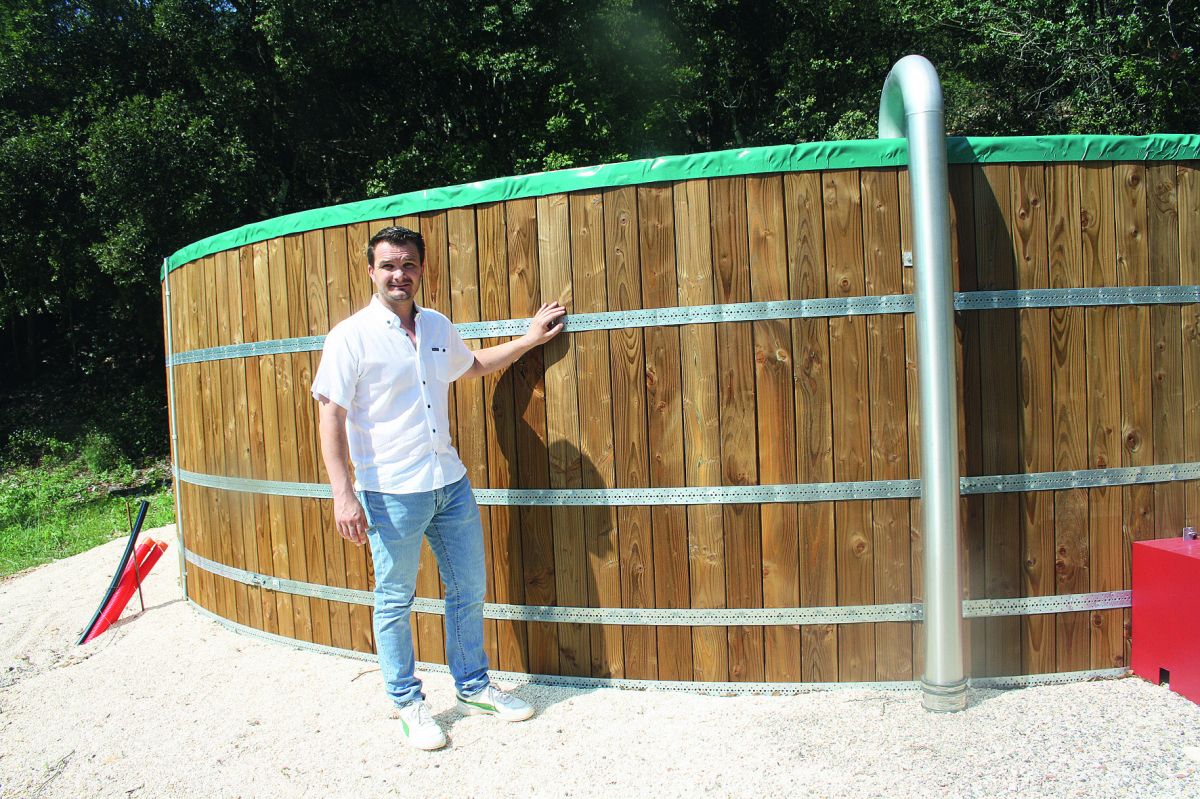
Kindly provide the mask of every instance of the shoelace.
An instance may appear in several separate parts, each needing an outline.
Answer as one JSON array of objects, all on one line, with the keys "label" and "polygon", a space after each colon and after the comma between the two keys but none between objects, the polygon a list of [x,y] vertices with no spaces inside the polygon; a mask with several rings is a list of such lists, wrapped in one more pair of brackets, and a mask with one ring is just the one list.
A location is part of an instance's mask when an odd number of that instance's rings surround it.
[{"label": "shoelace", "polygon": [[416,722],[418,726],[422,726],[433,723],[432,716],[427,705],[423,702],[418,704],[416,712]]},{"label": "shoelace", "polygon": [[494,705],[495,704],[500,704],[509,707],[513,706],[515,698],[489,686],[490,697]]}]

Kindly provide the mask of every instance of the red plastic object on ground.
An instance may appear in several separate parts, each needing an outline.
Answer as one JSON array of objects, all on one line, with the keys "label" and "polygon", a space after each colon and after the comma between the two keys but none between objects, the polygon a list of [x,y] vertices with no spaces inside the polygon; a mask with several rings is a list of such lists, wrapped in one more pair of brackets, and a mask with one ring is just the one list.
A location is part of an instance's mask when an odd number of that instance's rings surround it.
[{"label": "red plastic object on ground", "polygon": [[1174,538],[1134,543],[1132,547],[1132,625],[1131,668],[1134,673],[1155,684],[1168,683],[1171,690],[1200,704],[1200,601],[1200,540]]},{"label": "red plastic object on ground", "polygon": [[122,574],[117,588],[109,602],[105,605],[91,631],[83,642],[87,643],[97,637],[119,618],[129,600],[137,589],[139,580],[144,580],[167,547],[167,543],[148,539],[140,543]]}]

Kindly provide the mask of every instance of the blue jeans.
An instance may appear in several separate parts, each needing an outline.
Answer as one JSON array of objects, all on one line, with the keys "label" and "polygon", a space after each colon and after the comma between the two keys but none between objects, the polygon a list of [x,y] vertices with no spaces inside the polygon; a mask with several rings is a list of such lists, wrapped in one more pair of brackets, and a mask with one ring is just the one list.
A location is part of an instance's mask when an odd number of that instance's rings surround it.
[{"label": "blue jeans", "polygon": [[447,661],[458,692],[466,697],[488,686],[488,660],[483,648],[483,605],[486,581],[481,518],[467,477],[435,491],[406,494],[392,494],[362,491],[359,496],[369,523],[368,536],[374,563],[376,586],[374,594],[374,627],[378,657],[388,694],[399,707],[423,698],[421,681],[414,676],[414,655],[410,614],[414,598],[422,538],[427,536],[438,563],[445,592],[445,637]]}]

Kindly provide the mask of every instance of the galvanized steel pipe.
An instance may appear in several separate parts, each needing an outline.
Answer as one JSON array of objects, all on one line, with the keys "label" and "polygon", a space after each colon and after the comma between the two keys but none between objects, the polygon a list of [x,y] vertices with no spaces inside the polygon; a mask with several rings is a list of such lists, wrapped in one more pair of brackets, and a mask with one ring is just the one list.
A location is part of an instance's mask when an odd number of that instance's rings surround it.
[{"label": "galvanized steel pipe", "polygon": [[923,706],[930,711],[959,711],[966,707],[959,558],[959,484],[952,284],[947,168],[943,97],[938,76],[930,61],[918,55],[909,55],[896,62],[885,81],[880,99],[879,138],[908,138],[914,254],[921,455],[921,492],[924,552],[925,672],[921,680]]}]

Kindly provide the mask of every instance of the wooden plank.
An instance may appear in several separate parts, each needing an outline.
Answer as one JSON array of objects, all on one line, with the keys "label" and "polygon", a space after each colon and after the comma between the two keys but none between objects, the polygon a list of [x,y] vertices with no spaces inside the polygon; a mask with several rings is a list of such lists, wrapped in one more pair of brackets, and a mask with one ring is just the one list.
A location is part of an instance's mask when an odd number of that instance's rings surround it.
[{"label": "wooden plank", "polygon": [[[1088,468],[1105,468],[1120,465],[1120,377],[1117,308],[1113,307],[1085,308],[1088,427]],[[1113,166],[1108,164],[1083,164],[1079,166],[1081,241],[1084,283],[1096,287],[1117,285],[1115,230],[1113,203]],[[1089,488],[1089,542],[1091,591],[1120,590],[1123,586],[1123,526],[1121,488]],[[1093,611],[1090,615],[1090,665],[1094,668],[1115,668],[1126,664],[1123,642],[1123,612],[1116,611]]]},{"label": "wooden plank", "polygon": [[[206,444],[198,417],[202,414],[199,405],[201,394],[201,376],[198,363],[178,366],[174,375],[176,383],[176,399],[180,403],[177,421],[180,443],[180,466],[186,469],[202,472],[206,469],[205,456]],[[173,273],[173,291],[180,296],[174,314],[178,321],[178,334],[172,342],[176,352],[196,349],[196,327],[199,319],[196,275],[198,271],[194,265],[190,265]],[[192,551],[199,552],[205,532],[205,519],[206,509],[198,504],[191,484],[181,483],[181,512],[184,516],[185,545]],[[188,596],[202,604],[205,587],[205,577],[197,568],[187,565]]]},{"label": "wooden plank", "polygon": [[[680,366],[681,358],[679,328],[653,327],[645,330],[649,477],[651,486],[684,486],[685,478]],[[666,307],[678,304],[673,197],[670,185],[652,185],[638,188],[639,248],[643,274],[642,307]],[[655,506],[651,511],[656,608],[688,608],[690,604],[686,507],[680,506]],[[657,628],[659,678],[667,680],[692,680],[693,671],[692,633],[686,627],[666,626]]]},{"label": "wooden plank", "polygon": [[[322,326],[326,332],[353,313],[351,302],[350,260],[347,250],[347,229],[339,227],[324,230],[325,300],[326,313],[323,320],[310,320],[310,328],[319,331]],[[332,501],[319,502],[319,531],[315,530],[311,534],[322,536],[325,544],[325,583],[332,586],[360,589],[356,579],[352,585],[350,573],[355,564],[362,565],[362,554],[356,546],[337,534]],[[370,625],[369,611],[365,606],[334,602],[329,604],[331,636],[334,646],[353,649],[356,637],[353,632],[354,623]],[[324,483],[329,482],[320,448],[318,420],[316,447],[317,481]],[[320,362],[320,354],[314,354],[311,359],[315,369]]]},{"label": "wooden plank", "polygon": [[[456,323],[481,321],[479,285],[478,250],[474,209],[449,209],[446,214],[449,250],[449,273],[452,320]],[[455,446],[467,470],[467,476],[473,486],[487,486],[488,472],[483,381],[463,378],[455,383],[455,399],[458,424]],[[480,513],[484,546],[485,574],[491,574],[492,533],[490,508],[480,507]],[[495,620],[484,620],[484,638],[485,650],[490,663],[497,663],[499,656]],[[490,579],[485,594],[485,601],[496,601]],[[481,348],[478,339],[466,342],[472,350]]]},{"label": "wooden plank", "polygon": [[[1088,431],[1086,325],[1082,308],[1061,308],[1051,310],[1051,354],[1053,374],[1053,470],[1088,469]],[[1076,288],[1084,286],[1079,166],[1071,164],[1055,164],[1046,167],[1049,277],[1051,288]],[[1087,489],[1055,492],[1054,503],[1055,591],[1060,594],[1085,593],[1091,591],[1088,496]],[[1090,667],[1090,614],[1084,612],[1057,615],[1055,671],[1085,670]]]},{"label": "wooden plank", "polygon": [[[688,486],[712,486],[721,484],[715,329],[708,325],[690,325],[681,327],[682,398],[685,453],[685,476]],[[675,212],[677,265],[680,306],[713,304],[714,300],[710,210],[707,181],[697,180],[678,183],[673,190]],[[721,524],[721,509],[714,505],[687,507],[691,606],[696,609],[725,607],[725,550]],[[693,627],[693,678],[705,681],[728,680],[728,653],[724,628],[717,627]]]},{"label": "wooden plank", "polygon": [[[610,359],[612,379],[614,458],[614,475],[617,487],[645,487],[649,484],[646,421],[646,403],[644,339],[641,329],[610,330]],[[638,243],[637,194],[631,186],[604,191],[603,201],[609,308],[613,310],[632,310],[640,307],[642,295]],[[623,604],[627,607],[654,607],[655,586],[651,533],[651,514],[646,506],[617,508],[618,535]],[[652,627],[628,626],[623,628],[623,642],[627,677],[637,679],[656,679],[658,674],[656,633]]]},{"label": "wooden plank", "polygon": [[[216,468],[210,416],[212,381],[208,363],[195,364],[195,410],[192,416],[196,440],[201,443],[198,464],[201,473]],[[205,267],[211,265],[212,257],[195,263],[190,268],[194,299],[196,304],[191,310],[191,349],[204,347],[210,343],[206,296]],[[212,549],[215,510],[200,487],[193,487],[192,493],[200,510],[199,535],[195,536],[195,552],[208,557],[214,557],[218,554]],[[216,582],[211,573],[199,570],[202,574],[200,581],[201,590],[200,597],[205,608],[216,612]]]},{"label": "wooden plank", "polygon": [[[1157,464],[1178,463],[1185,461],[1184,416],[1183,311],[1179,305],[1160,305],[1150,307],[1152,427],[1154,457]],[[1158,163],[1147,166],[1148,195],[1148,229],[1149,282],[1154,285],[1179,285],[1181,280],[1180,263],[1180,226],[1176,164]],[[1184,483],[1168,482],[1153,485],[1154,527],[1156,537],[1176,537],[1180,535],[1186,519]]]},{"label": "wooden plank", "polygon": [[[1052,409],[1051,338],[1050,310],[1046,309],[1021,309],[1018,315],[1020,424],[1020,467],[1024,473],[1050,472],[1054,459],[1053,416],[1046,411]],[[1018,289],[1043,289],[1049,286],[1045,167],[1040,164],[1020,164],[1011,166],[1012,213]],[[1021,589],[1024,596],[1050,596],[1055,590],[1055,549],[1054,526],[1055,496],[1046,492],[1027,492],[1019,496],[1021,533]],[[1048,614],[1032,614],[1022,617],[1022,673],[1045,673],[1055,671],[1055,617]]]},{"label": "wooden plank", "polygon": [[[798,482],[832,482],[832,419],[829,332],[828,319],[798,319],[792,321],[794,400],[797,463],[796,478]],[[790,299],[808,299],[828,297],[820,175],[812,172],[785,174],[784,183],[789,289]],[[833,503],[803,503],[797,507],[799,579],[799,604],[804,607],[837,605],[836,568]],[[821,682],[838,680],[836,625],[806,625],[801,627],[801,681]]]},{"label": "wooden plank", "polygon": [[[518,483],[512,368],[483,377],[484,395],[489,412],[485,416],[488,476],[487,486],[494,488],[508,488]],[[509,319],[508,258],[504,204],[496,203],[477,207],[476,212],[480,282],[481,317],[490,320]],[[524,604],[524,590],[519,510],[516,506],[495,506],[490,509],[491,535],[491,589],[497,603]],[[525,623],[499,620],[495,623],[499,669],[529,671],[528,638]],[[501,343],[501,338],[484,339],[482,343],[486,348]]]},{"label": "wooden plank", "polygon": [[[571,334],[558,335],[543,347],[546,366],[545,379],[550,488],[574,489],[581,487],[582,467],[579,447],[579,417],[575,353],[571,346]],[[537,198],[541,297],[570,307],[572,300],[571,271],[571,233],[570,204],[566,194]],[[566,606],[583,606],[587,605],[586,558],[583,536],[583,510],[578,507],[554,507],[551,512],[557,601]],[[583,624],[558,624],[560,673],[572,676],[586,676],[591,670],[590,632]]]},{"label": "wooden plank", "polygon": [[[225,400],[223,386],[228,384],[221,371],[229,372],[228,363],[217,361],[204,364],[209,381],[209,390],[205,421],[210,433],[211,448],[209,465],[210,473],[220,475],[228,474],[228,461],[227,450],[231,433],[226,430]],[[223,312],[226,301],[225,283],[224,254],[218,252],[205,261],[205,288],[208,304],[205,312],[208,328],[209,346],[221,346],[228,337],[228,316]],[[230,503],[232,492],[218,490],[210,492],[213,510],[210,543],[211,557],[223,563],[235,566],[230,533],[231,519]],[[234,581],[218,579],[215,612],[226,618],[237,620],[237,596]]]},{"label": "wooden plank", "polygon": [[[516,459],[520,488],[549,488],[549,468],[543,354],[540,348],[528,353],[511,367],[514,416],[516,423]],[[506,202],[510,315],[515,318],[531,317],[541,304],[536,203],[533,198]],[[548,508],[524,506],[519,510],[525,602],[532,605],[555,605],[556,601],[551,515]],[[536,673],[558,673],[558,638],[556,625],[534,621],[528,625],[529,668]]]},{"label": "wooden plank", "polygon": [[[722,479],[725,485],[752,485],[758,483],[758,438],[755,423],[754,346],[752,326],[742,322],[717,326],[717,366],[719,375]],[[715,298],[718,303],[746,302],[751,300],[745,177],[715,178],[709,183],[713,233],[713,261],[715,273]],[[762,606],[762,546],[761,521],[757,505],[723,505],[726,552],[726,600],[731,607],[753,608]],[[764,680],[764,639],[762,627],[729,627],[730,680]]]},{"label": "wooden plank", "polygon": [[[369,279],[365,252],[367,243],[373,233],[385,225],[376,223],[357,223],[346,227],[347,290],[349,306],[348,313],[354,313],[367,305],[372,295],[373,285]],[[343,549],[346,566],[347,586],[359,590],[369,590],[373,588],[372,568],[373,564],[369,546],[356,546],[344,541]],[[352,649],[362,652],[374,652],[374,635],[371,608],[363,605],[351,605],[350,612]],[[341,312],[340,304],[330,303],[331,325],[336,315]]]},{"label": "wooden plank", "polygon": [[[285,263],[281,238],[268,241],[256,255],[254,265],[256,289],[256,315],[260,337],[265,341],[286,336],[286,285],[278,278],[285,272]],[[280,433],[278,376],[283,373],[283,356],[264,356],[258,359],[263,415],[264,465],[267,480],[283,480],[279,445]],[[267,534],[270,558],[260,560],[263,566],[270,562],[272,576],[287,577],[290,558],[282,497],[268,496]],[[277,620],[280,635],[294,639],[296,610],[292,595],[285,592],[274,592],[278,611]],[[281,316],[281,322],[274,321],[277,314]],[[284,336],[277,334],[281,330],[285,331]],[[260,538],[260,552],[264,543]]]},{"label": "wooden plank", "polygon": [[[251,463],[250,405],[247,378],[248,359],[232,360],[233,438],[235,457],[230,465],[238,477],[251,477],[253,469]],[[228,261],[229,274],[228,289],[230,300],[230,344],[241,344],[246,341],[245,328],[247,316],[253,317],[253,305],[247,306],[245,299],[246,276],[253,272],[252,247],[246,246],[230,253]],[[236,526],[241,538],[241,560],[244,568],[259,573],[257,539],[255,525],[256,495],[238,494],[236,500]],[[263,628],[261,587],[247,587],[247,624],[257,629]]]},{"label": "wooden plank", "polygon": [[[872,479],[907,479],[909,473],[907,385],[904,317],[896,315],[875,315],[867,318],[867,338],[870,422],[870,473]],[[862,170],[861,175],[865,293],[871,296],[903,293],[898,184],[895,170]],[[904,603],[912,600],[909,506],[907,500],[882,500],[872,502],[874,569],[874,596],[877,603]],[[912,625],[908,623],[875,624],[876,680],[907,680],[913,677],[913,648]]]},{"label": "wooden plank", "polygon": [[[197,421],[199,410],[197,406],[200,395],[198,364],[186,364],[174,368],[177,438],[177,463],[181,468],[197,471],[204,471],[204,440]],[[175,353],[195,348],[195,325],[198,318],[195,275],[196,270],[191,264],[172,273],[171,279],[174,333],[172,344]],[[179,493],[185,547],[197,552],[203,534],[204,511],[195,501],[193,489],[188,483],[176,482],[176,488]],[[186,586],[188,597],[200,603],[204,589],[203,578],[196,568],[187,564]]]},{"label": "wooden plank", "polygon": [[[327,333],[327,291],[324,261],[324,231],[318,230],[301,234],[299,254],[302,259],[303,296],[292,295],[289,305],[291,328],[309,336]],[[319,445],[317,431],[316,403],[311,396],[312,373],[319,355],[312,353],[298,353],[292,358],[294,415],[296,422],[296,479],[305,482],[316,482],[318,478]],[[323,523],[319,501],[305,500],[297,503],[305,552],[305,565],[308,581],[320,584],[326,580],[325,541],[333,532]],[[309,599],[314,642],[327,645],[332,643],[331,604],[328,600]],[[289,272],[297,266],[289,260]],[[289,259],[294,253],[288,250]]]},{"label": "wooden plank", "polygon": [[[273,273],[278,277],[271,292],[273,338],[288,338],[302,335],[308,326],[300,315],[300,306],[305,308],[305,288],[303,276],[303,244],[300,235],[281,238],[277,261],[274,252],[268,253]],[[298,450],[301,445],[297,436],[296,393],[304,389],[296,385],[297,369],[293,368],[294,354],[275,356],[275,382],[278,413],[279,480],[298,481]],[[296,498],[282,497],[280,509],[282,526],[276,530],[286,541],[286,563],[280,576],[307,582],[306,554],[300,505]],[[294,637],[312,642],[313,630],[311,606],[314,599],[295,595],[292,599]]]},{"label": "wooden plank", "polygon": [[[249,469],[247,476],[253,479],[266,479],[266,430],[262,380],[263,358],[246,358],[244,374],[248,415]],[[241,262],[243,336],[247,342],[256,342],[269,338],[269,333],[260,336],[260,312],[270,285],[262,286],[260,298],[257,276],[266,258],[266,244],[260,242],[242,248]],[[265,494],[254,494],[251,498],[250,512],[253,520],[253,548],[255,552],[255,569],[261,573],[269,573],[273,567],[270,537],[269,502]],[[278,634],[278,606],[273,592],[258,588],[261,623],[260,629]],[[265,328],[269,332],[269,317]]]},{"label": "wooden plank", "polygon": [[[870,479],[870,421],[866,319],[841,316],[830,320],[831,383],[833,402],[834,480],[840,482]],[[865,282],[860,177],[857,169],[824,173],[823,192],[829,295],[836,297],[862,296],[865,292]],[[869,501],[838,502],[835,509],[838,605],[874,604],[874,544],[872,512]],[[838,635],[840,681],[873,681],[876,670],[874,625],[844,625]]]},{"label": "wooden plank", "polygon": [[[1182,437],[1185,441],[1184,460],[1188,462],[1200,462],[1200,304],[1193,304],[1183,309],[1182,329],[1183,347],[1184,403]],[[1197,162],[1182,162],[1178,166],[1181,283],[1189,285],[1200,285],[1200,173]],[[1200,480],[1191,480],[1185,486],[1185,508],[1188,525],[1200,528]]]},{"label": "wooden plank", "polygon": [[[219,411],[213,411],[214,363],[197,364],[199,386],[197,411],[195,418],[199,436],[204,440],[203,472],[218,473],[221,467],[216,437],[214,419],[219,418]],[[195,340],[199,347],[212,346],[215,338],[212,334],[213,320],[207,310],[209,299],[216,291],[211,285],[214,257],[210,256],[195,265],[196,294],[200,303],[196,313]],[[219,518],[217,505],[208,490],[197,488],[195,494],[203,511],[202,533],[197,542],[197,553],[218,560],[223,556],[219,549]],[[206,607],[213,612],[221,611],[221,587],[212,573],[205,573],[204,580]]]},{"label": "wooden plank", "polygon": [[[1012,474],[1021,470],[1019,446],[1020,410],[1018,379],[1017,311],[1002,310],[980,313],[980,384],[988,388],[981,393],[980,416],[982,422],[981,465],[985,474]],[[976,175],[974,199],[979,290],[1016,288],[1011,212],[1009,168],[1003,165],[984,165]],[[1021,580],[1021,521],[1019,496],[1012,494],[992,494],[984,498],[985,582],[987,598],[1018,597]],[[986,656],[978,676],[1017,674],[1021,666],[1021,620],[1014,618],[995,618],[986,622]]]},{"label": "wooden plank", "polygon": [[[784,319],[752,323],[755,371],[759,481],[764,484],[795,483],[797,474],[795,399],[793,387],[793,349],[790,323]],[[788,262],[783,179],[777,176],[745,178],[751,298],[755,301],[789,300]],[[762,600],[764,607],[796,607],[800,606],[799,545],[796,505],[766,504],[760,506],[762,577]],[[764,674],[767,681],[802,681],[800,631],[797,626],[774,625],[764,628]]]},{"label": "wooden plank", "polygon": [[[323,335],[330,330],[330,301],[339,307],[339,319],[347,315],[349,302],[346,275],[344,227],[334,227],[304,234],[304,246],[308,335]],[[316,583],[341,587],[346,587],[346,574],[344,540],[336,531],[331,501],[305,502],[302,509],[306,534],[307,560],[311,580]],[[302,450],[301,473],[311,475],[311,481],[329,484],[320,448],[318,412],[319,407],[311,395],[312,378],[321,359],[321,353],[310,353],[299,385],[304,391],[297,398],[298,421],[307,428],[301,439],[307,438],[309,445]],[[331,645],[349,649],[351,642],[348,604],[327,601],[328,634]]]},{"label": "wooden plank", "polygon": [[369,278],[368,265],[366,258],[366,247],[371,236],[385,225],[381,223],[357,223],[347,227],[346,234],[348,265],[350,313],[352,313],[364,307],[370,302],[374,287]]},{"label": "wooden plank", "polygon": [[[606,331],[588,331],[571,334],[577,367],[577,387],[580,420],[581,486],[585,488],[612,488],[615,484],[609,339]],[[570,198],[573,296],[572,309],[576,314],[608,311],[604,240],[603,196],[599,193],[576,193]],[[594,607],[622,607],[617,512],[610,506],[583,507],[583,532],[586,556],[587,604]],[[590,625],[591,675],[599,677],[624,677],[624,634],[618,625]]]},{"label": "wooden plank", "polygon": [[[237,418],[243,414],[244,405],[237,402],[234,383],[235,366],[241,368],[231,359],[223,359],[218,365],[222,411],[219,417],[223,444],[223,475],[236,476],[238,472],[238,451],[244,443],[244,437],[237,438]],[[237,251],[226,251],[216,254],[216,265],[219,302],[209,310],[216,318],[218,329],[218,340],[221,345],[233,343],[238,336],[233,335],[233,320],[240,322],[240,282],[236,277]],[[223,549],[229,556],[227,563],[238,568],[247,568],[242,529],[242,494],[238,492],[226,492],[225,506],[229,514],[222,529]],[[249,624],[250,607],[247,586],[235,582],[232,586],[234,596],[233,619],[242,624]]]},{"label": "wooden plank", "polygon": [[[173,465],[181,468],[197,470],[196,452],[200,447],[193,432],[194,404],[197,393],[193,387],[194,365],[180,365],[173,368],[174,393],[171,398],[174,412],[175,440]],[[170,277],[172,332],[171,346],[175,353],[188,349],[188,314],[190,283],[183,270],[176,270]],[[190,484],[175,480],[174,489],[177,496],[183,547],[195,550],[200,511],[194,500]],[[201,591],[198,570],[189,563],[184,563],[184,587],[187,598],[198,601]]]},{"label": "wooden plank", "polygon": [[[1136,306],[1118,308],[1121,405],[1122,466],[1146,466],[1155,463],[1153,447],[1151,334],[1149,308]],[[1119,163],[1114,170],[1114,215],[1116,223],[1117,276],[1120,286],[1146,285],[1149,281],[1149,254],[1147,242],[1147,198],[1145,165],[1138,163]],[[1135,485],[1122,488],[1124,536],[1123,585],[1130,585],[1130,546],[1132,542],[1154,538],[1154,489],[1148,485]],[[1129,641],[1126,632],[1125,651],[1128,663]]]},{"label": "wooden plank", "polygon": [[[213,403],[213,363],[197,364],[198,391],[196,412],[194,418],[198,437],[204,441],[202,471],[206,473],[219,472],[220,466],[215,437]],[[210,288],[214,258],[210,256],[193,265],[196,294],[199,304],[195,315],[194,340],[197,347],[212,346],[214,338],[210,332],[213,320],[207,310],[210,296],[214,293]],[[202,510],[202,533],[197,540],[197,553],[218,560],[221,556],[218,547],[219,519],[216,506],[207,490],[196,487],[194,493]],[[205,607],[214,612],[219,612],[220,587],[215,576],[205,571],[203,579]]]},{"label": "wooden plank", "polygon": [[[213,445],[211,438],[211,426],[208,422],[212,383],[210,374],[204,363],[195,364],[195,411],[192,416],[196,439],[199,443],[198,464],[200,472],[208,472]],[[193,310],[191,330],[191,349],[200,348],[209,342],[208,330],[209,320],[203,310],[206,306],[205,259],[192,264],[190,269],[194,301],[198,305]],[[198,528],[194,537],[195,552],[205,556],[212,555],[209,544],[214,526],[212,519],[215,511],[210,503],[200,500],[201,489],[194,487],[193,495],[197,497],[197,505],[200,510]],[[215,610],[214,586],[215,582],[210,573],[204,572],[199,581],[201,603],[206,609]]]}]

